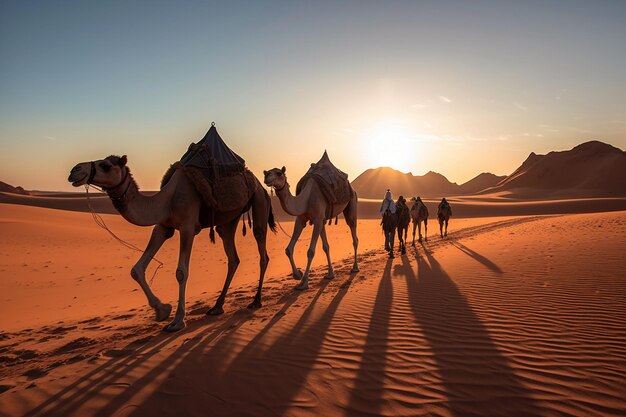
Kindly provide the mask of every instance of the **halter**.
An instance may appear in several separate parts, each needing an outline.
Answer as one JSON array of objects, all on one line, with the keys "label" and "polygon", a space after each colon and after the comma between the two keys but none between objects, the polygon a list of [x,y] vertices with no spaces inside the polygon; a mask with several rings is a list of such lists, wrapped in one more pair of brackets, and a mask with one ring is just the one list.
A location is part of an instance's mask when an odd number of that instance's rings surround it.
[{"label": "halter", "polygon": [[130,187],[132,181],[128,181],[128,183],[124,191],[121,195],[117,196],[112,195],[111,192],[115,189],[122,186],[127,180],[129,177],[129,170],[126,166],[126,173],[124,177],[119,184],[113,187],[109,188],[103,188],[107,193],[111,199],[118,201],[122,199],[127,193]]},{"label": "halter", "polygon": [[[121,195],[117,196],[111,195],[112,190],[122,186],[129,176],[129,170],[126,166],[126,171],[125,175],[118,185],[108,188],[102,187],[102,190],[106,191],[111,199],[119,201],[125,196],[128,191],[130,187],[131,182],[129,181],[124,191]],[[86,184],[91,185],[93,188],[92,182],[96,174],[96,170],[95,161],[90,161],[90,172]]]}]

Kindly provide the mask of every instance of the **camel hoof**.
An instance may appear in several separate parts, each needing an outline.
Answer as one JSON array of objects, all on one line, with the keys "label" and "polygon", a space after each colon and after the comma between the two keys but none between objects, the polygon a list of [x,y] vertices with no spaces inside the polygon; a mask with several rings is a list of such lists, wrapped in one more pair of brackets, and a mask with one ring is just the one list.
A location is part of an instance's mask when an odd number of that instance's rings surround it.
[{"label": "camel hoof", "polygon": [[301,280],[303,276],[302,270],[298,269],[293,273],[292,274],[292,278],[296,280]]},{"label": "camel hoof", "polygon": [[389,256],[390,259],[395,258],[394,254],[391,252],[390,251]]},{"label": "camel hoof", "polygon": [[180,321],[173,321],[167,325],[165,326],[163,330],[167,332],[175,332],[184,329],[186,326],[184,319]]},{"label": "camel hoof", "polygon": [[214,316],[223,314],[224,312],[223,307],[220,305],[215,305],[215,306],[211,308],[207,311],[206,315],[210,316]]},{"label": "camel hoof", "polygon": [[329,280],[331,280],[335,278],[335,274],[333,273],[327,273],[324,277],[324,279]]},{"label": "camel hoof", "polygon": [[166,304],[161,304],[156,307],[154,307],[155,313],[155,319],[158,323],[159,322],[166,320],[169,316],[173,307],[169,304],[165,303]]},{"label": "camel hoof", "polygon": [[351,269],[351,273],[358,273],[360,271],[358,267],[359,266],[355,266]]},{"label": "camel hoof", "polygon": [[257,309],[262,307],[262,304],[260,300],[256,299],[255,299],[246,307],[249,309]]},{"label": "camel hoof", "polygon": [[295,286],[295,290],[299,291],[303,291],[308,289],[308,283],[301,283]]}]

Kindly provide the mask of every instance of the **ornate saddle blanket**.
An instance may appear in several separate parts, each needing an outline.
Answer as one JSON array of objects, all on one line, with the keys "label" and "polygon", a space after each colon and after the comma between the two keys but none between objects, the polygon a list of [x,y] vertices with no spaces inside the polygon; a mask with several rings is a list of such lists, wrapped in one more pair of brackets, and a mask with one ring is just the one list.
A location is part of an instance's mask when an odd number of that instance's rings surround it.
[{"label": "ornate saddle blanket", "polygon": [[161,188],[167,184],[176,170],[181,169],[200,195],[207,206],[217,211],[224,212],[245,208],[252,198],[258,185],[256,178],[252,172],[245,168],[241,171],[215,176],[211,173],[207,174],[204,169],[191,166],[185,166],[180,161],[171,165],[163,178],[161,184]]},{"label": "ornate saddle blanket", "polygon": [[296,188],[296,195],[300,193],[309,180],[314,180],[320,188],[325,198],[330,205],[347,204],[353,196],[353,190],[348,180],[348,175],[337,168],[331,163],[326,151],[318,163],[313,163],[308,171],[299,181]]}]

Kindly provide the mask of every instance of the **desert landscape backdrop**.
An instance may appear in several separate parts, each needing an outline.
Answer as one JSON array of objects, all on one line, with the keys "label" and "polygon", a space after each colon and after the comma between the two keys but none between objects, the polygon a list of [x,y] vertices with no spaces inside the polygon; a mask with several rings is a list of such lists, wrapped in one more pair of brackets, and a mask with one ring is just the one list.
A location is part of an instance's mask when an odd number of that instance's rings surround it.
[{"label": "desert landscape backdrop", "polygon": [[[0,345],[0,409],[3,415],[29,416],[42,415],[76,416],[201,414],[210,409],[213,415],[520,415],[620,415],[625,408],[626,312],[626,279],[623,253],[626,248],[626,194],[624,178],[626,153],[605,143],[587,142],[571,150],[531,156],[509,176],[498,177],[486,173],[459,187],[434,172],[420,177],[386,168],[367,170],[351,183],[364,197],[359,204],[360,273],[350,274],[351,239],[344,222],[327,227],[337,277],[333,281],[323,280],[325,259],[319,255],[314,259],[311,289],[296,292],[284,248],[289,238],[283,231],[269,237],[269,266],[263,308],[255,312],[244,308],[254,293],[258,274],[256,246],[252,234],[236,236],[241,263],[221,317],[204,316],[221,289],[228,263],[219,244],[211,245],[204,231],[194,247],[187,301],[189,313],[188,328],[174,335],[164,334],[129,271],[139,255],[116,242],[93,222],[84,193],[28,191],[4,184],[0,199],[2,302]],[[389,187],[398,194],[424,196],[431,213],[428,240],[410,247],[406,255],[391,261],[382,249],[377,197]],[[117,235],[143,248],[151,230],[130,225],[114,212],[107,196],[92,195],[93,205]],[[150,285],[165,301],[174,301],[178,289],[174,276],[178,246],[175,237],[156,256],[164,265]],[[449,196],[454,212],[447,239],[439,238],[435,212],[439,196]],[[297,247],[296,260],[301,264],[305,260],[311,228],[307,228]],[[274,197],[273,206],[288,234],[293,224]]]},{"label": "desert landscape backdrop", "polygon": [[[617,0],[493,1],[489,0],[339,1],[36,1],[0,0],[0,417],[626,417],[626,2]],[[424,216],[430,214],[420,237],[409,223],[406,245],[384,249],[396,223]],[[451,212],[447,229],[440,230],[438,208],[444,221]],[[402,195],[410,207],[392,208]]]}]

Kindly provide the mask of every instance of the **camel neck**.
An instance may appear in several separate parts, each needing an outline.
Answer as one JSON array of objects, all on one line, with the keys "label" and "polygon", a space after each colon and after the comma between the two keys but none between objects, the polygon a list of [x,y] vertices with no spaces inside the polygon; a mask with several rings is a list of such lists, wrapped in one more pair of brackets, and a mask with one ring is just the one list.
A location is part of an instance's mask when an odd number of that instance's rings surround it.
[{"label": "camel neck", "polygon": [[276,190],[276,194],[280,201],[282,207],[284,211],[291,215],[296,216],[302,215],[306,213],[306,207],[307,201],[306,195],[308,195],[308,184],[302,192],[298,196],[293,196],[290,190],[290,185],[285,182],[285,186],[279,190]]},{"label": "camel neck", "polygon": [[140,226],[151,226],[159,223],[163,221],[167,218],[169,211],[166,199],[162,190],[151,196],[147,196],[141,193],[135,180],[129,175],[129,183],[117,191],[124,194],[116,194],[111,191],[107,192],[117,211],[128,221],[133,224]]}]

